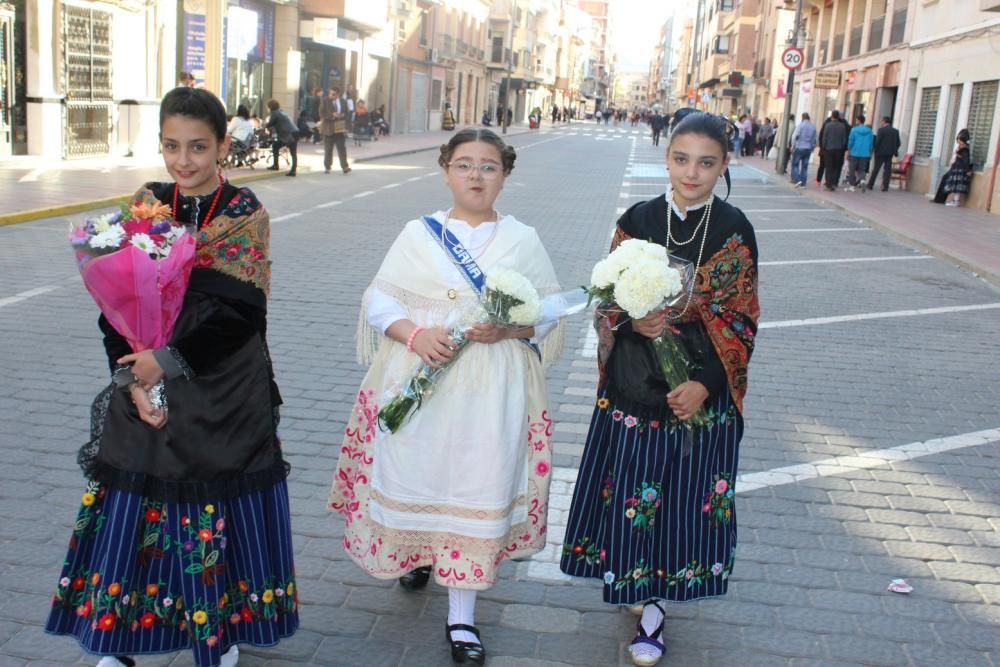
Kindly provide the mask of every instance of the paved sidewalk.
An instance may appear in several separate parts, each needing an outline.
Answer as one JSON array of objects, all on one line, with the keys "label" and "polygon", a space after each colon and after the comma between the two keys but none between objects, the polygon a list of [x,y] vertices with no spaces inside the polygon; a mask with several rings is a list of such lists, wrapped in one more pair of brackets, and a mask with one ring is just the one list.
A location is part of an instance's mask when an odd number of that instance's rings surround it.
[{"label": "paved sidewalk", "polygon": [[[67,160],[29,156],[17,156],[0,160],[0,190],[8,195],[0,199],[0,226],[83,211],[114,204],[133,193],[144,182],[166,179],[166,175],[160,155],[142,157],[107,156],[98,158]],[[453,135],[455,131],[432,131],[426,133],[394,135],[375,141],[365,141],[358,147],[348,140],[348,160],[354,163],[436,149]],[[299,173],[323,172],[323,144],[299,143]],[[226,170],[234,184],[283,175],[286,170],[270,171],[266,169],[270,161],[262,160],[255,169],[243,168]],[[516,125],[509,128],[508,137],[531,132],[526,126]],[[341,176],[338,168],[332,175]]]},{"label": "paved sidewalk", "polygon": [[[841,188],[833,192],[828,192],[815,182],[818,159],[810,160],[808,181],[805,189],[801,191],[804,195],[834,207],[914,247],[952,262],[995,285],[1000,286],[1000,215],[961,207],[954,208],[935,204],[924,194],[898,190],[895,185],[887,192],[880,191],[848,192]],[[787,174],[776,174],[773,161],[756,156],[740,158],[740,164],[760,171],[773,181],[785,184],[791,191],[793,187]]]}]

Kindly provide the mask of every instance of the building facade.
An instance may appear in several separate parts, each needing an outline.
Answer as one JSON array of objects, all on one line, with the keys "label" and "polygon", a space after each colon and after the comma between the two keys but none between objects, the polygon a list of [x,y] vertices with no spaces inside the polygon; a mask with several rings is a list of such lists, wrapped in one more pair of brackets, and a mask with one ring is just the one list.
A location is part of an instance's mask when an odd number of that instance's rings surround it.
[{"label": "building facade", "polygon": [[877,127],[879,118],[889,117],[902,135],[904,151],[913,155],[908,189],[931,194],[953,159],[955,134],[965,127],[973,134],[972,146],[974,175],[967,205],[985,210],[997,210],[996,173],[997,169],[998,87],[1000,80],[1000,57],[992,46],[1000,37],[1000,1],[953,3],[939,0],[808,0],[804,17],[806,66],[795,85],[795,113],[808,112],[815,118],[823,119],[835,108],[851,119],[865,114],[867,123]]}]

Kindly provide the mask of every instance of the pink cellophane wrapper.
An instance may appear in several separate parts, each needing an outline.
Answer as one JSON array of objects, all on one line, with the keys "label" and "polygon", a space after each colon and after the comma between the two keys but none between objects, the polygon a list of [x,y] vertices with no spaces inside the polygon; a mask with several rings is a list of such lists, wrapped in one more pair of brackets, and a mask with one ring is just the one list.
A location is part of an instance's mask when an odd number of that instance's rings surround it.
[{"label": "pink cellophane wrapper", "polygon": [[85,286],[109,322],[128,342],[135,352],[162,347],[169,341],[186,293],[195,256],[195,239],[189,234],[185,234],[174,242],[167,257],[153,260],[147,253],[131,245],[109,254],[91,258],[80,266],[80,270]]}]

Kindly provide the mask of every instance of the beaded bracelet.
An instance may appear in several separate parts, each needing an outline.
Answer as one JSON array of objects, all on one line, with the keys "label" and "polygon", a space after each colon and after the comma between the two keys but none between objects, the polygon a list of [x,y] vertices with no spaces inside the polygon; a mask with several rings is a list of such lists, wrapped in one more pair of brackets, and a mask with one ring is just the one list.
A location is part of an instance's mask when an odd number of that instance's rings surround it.
[{"label": "beaded bracelet", "polygon": [[420,326],[416,326],[411,332],[408,337],[406,343],[406,348],[408,352],[413,352],[413,343],[418,333],[424,330],[424,328]]}]

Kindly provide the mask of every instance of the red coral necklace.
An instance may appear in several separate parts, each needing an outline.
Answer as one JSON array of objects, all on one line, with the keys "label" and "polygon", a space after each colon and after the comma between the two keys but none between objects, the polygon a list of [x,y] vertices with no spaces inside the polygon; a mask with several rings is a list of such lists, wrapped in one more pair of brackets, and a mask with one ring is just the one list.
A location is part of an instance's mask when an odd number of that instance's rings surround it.
[{"label": "red coral necklace", "polygon": [[[217,189],[210,206],[207,215],[203,220],[210,222],[221,197],[224,181],[223,175],[219,174],[219,186]],[[172,200],[172,212],[175,219],[177,219],[177,208],[179,189],[179,185],[175,183]]]}]

